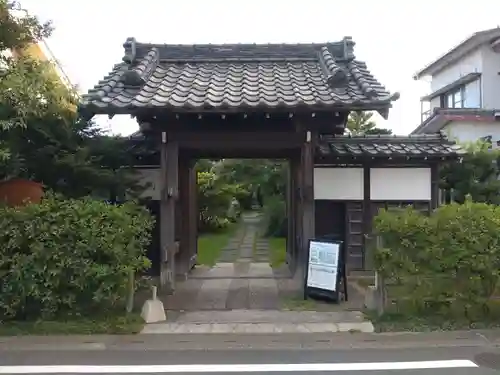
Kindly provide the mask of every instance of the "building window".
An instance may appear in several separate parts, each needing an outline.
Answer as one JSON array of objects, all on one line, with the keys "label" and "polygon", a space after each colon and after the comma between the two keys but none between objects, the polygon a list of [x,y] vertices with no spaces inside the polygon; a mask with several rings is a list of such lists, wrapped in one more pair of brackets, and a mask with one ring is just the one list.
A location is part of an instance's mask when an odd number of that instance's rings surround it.
[{"label": "building window", "polygon": [[442,104],[442,107],[447,108],[464,108],[465,106],[466,99],[465,94],[465,88],[466,87],[462,86],[458,88],[443,95],[441,100]]}]

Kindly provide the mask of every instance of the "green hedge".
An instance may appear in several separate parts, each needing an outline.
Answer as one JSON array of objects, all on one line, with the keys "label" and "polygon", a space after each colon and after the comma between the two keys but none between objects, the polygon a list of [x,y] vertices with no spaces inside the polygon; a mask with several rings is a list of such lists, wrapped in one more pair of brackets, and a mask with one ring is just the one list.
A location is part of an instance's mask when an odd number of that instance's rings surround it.
[{"label": "green hedge", "polygon": [[68,314],[85,315],[109,311],[121,306],[126,295],[127,278],[130,271],[141,271],[149,267],[149,261],[145,256],[145,249],[149,242],[153,220],[147,210],[133,203],[113,205],[91,199],[67,200],[54,197],[49,197],[40,203],[18,208],[0,208],[0,319],[46,319]]},{"label": "green hedge", "polygon": [[275,195],[277,196],[272,196],[267,199],[264,208],[263,214],[264,218],[263,223],[265,225],[264,232],[265,236],[274,237],[286,237],[287,235],[286,203],[283,197]]},{"label": "green hedge", "polygon": [[239,198],[247,193],[242,189],[240,185],[226,183],[218,177],[215,173],[209,172],[199,172],[197,178],[198,183],[197,200],[199,211],[199,215],[198,228],[201,233],[214,232],[228,227],[231,222],[236,222],[241,215],[241,209],[238,203]]},{"label": "green hedge", "polygon": [[376,234],[381,235],[383,247],[376,250],[375,261],[378,272],[388,281],[395,285],[389,291],[389,296],[398,300],[396,305],[399,311],[418,313],[430,312],[447,315],[454,314],[473,319],[474,315],[487,313],[491,298],[495,291],[500,276],[500,207],[483,203],[474,203],[469,199],[463,204],[443,205],[428,216],[409,208],[397,210],[382,210],[374,220]]}]

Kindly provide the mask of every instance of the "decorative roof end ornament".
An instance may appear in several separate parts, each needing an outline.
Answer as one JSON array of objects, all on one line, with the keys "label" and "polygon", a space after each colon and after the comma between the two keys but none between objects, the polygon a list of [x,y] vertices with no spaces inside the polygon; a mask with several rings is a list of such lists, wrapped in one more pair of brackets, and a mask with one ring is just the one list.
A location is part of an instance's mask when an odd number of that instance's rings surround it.
[{"label": "decorative roof end ornament", "polygon": [[345,87],[348,83],[348,78],[347,74],[336,62],[333,56],[326,46],[321,48],[319,55],[319,59],[321,67],[324,73],[327,78],[327,82],[332,88],[336,88]]},{"label": "decorative roof end ornament", "polygon": [[128,37],[123,45],[123,46],[125,50],[125,54],[123,58],[122,57],[122,61],[130,65],[131,64],[135,61],[136,55],[136,45],[137,43],[135,38],[131,37]]},{"label": "decorative roof end ornament", "polygon": [[351,60],[355,59],[354,50],[355,43],[352,38],[351,36],[345,36],[342,41],[343,41],[344,47],[344,59],[348,61]]}]

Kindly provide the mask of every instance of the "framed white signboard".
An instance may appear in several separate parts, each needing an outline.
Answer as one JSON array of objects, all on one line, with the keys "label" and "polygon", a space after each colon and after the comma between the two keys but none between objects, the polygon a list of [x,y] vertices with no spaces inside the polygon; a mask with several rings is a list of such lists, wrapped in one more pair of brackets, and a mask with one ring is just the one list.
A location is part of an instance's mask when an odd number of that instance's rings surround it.
[{"label": "framed white signboard", "polygon": [[337,284],[337,278],[339,270],[338,266],[341,247],[340,243],[335,243],[323,242],[311,240],[309,243],[309,249],[308,270],[307,274],[306,287],[311,288],[316,288],[328,291],[336,292]]}]

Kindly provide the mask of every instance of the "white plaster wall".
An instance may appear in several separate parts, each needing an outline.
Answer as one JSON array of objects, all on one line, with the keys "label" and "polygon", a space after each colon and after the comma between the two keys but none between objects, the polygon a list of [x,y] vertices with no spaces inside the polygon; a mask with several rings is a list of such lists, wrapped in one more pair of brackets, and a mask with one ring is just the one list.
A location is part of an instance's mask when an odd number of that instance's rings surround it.
[{"label": "white plaster wall", "polygon": [[483,91],[483,99],[482,108],[489,109],[500,109],[500,75],[498,74],[500,71],[500,53],[494,51],[489,44],[482,49],[483,65],[483,75],[482,79]]},{"label": "white plaster wall", "polygon": [[363,168],[314,168],[314,199],[331,200],[363,200]]},{"label": "white plaster wall", "polygon": [[427,200],[431,200],[431,175],[430,168],[371,168],[370,192],[371,200],[384,201],[389,201],[393,200],[402,201]]},{"label": "white plaster wall", "polygon": [[161,183],[160,176],[160,168],[151,168],[147,169],[145,168],[143,169],[136,169],[135,172],[140,184],[144,186],[148,183],[151,185],[141,194],[141,197],[146,198],[148,197],[154,200],[159,200],[160,198]]},{"label": "white plaster wall", "polygon": [[434,92],[464,76],[471,73],[483,73],[483,56],[482,52],[483,48],[479,48],[465,56],[454,64],[450,64],[449,66],[432,76],[431,85],[431,91]]},{"label": "white plaster wall", "polygon": [[461,121],[459,122],[451,122],[444,127],[443,129],[449,138],[461,143],[466,142],[473,142],[483,137],[491,135],[493,147],[496,147],[496,142],[500,140],[500,121],[484,122],[471,122]]}]

